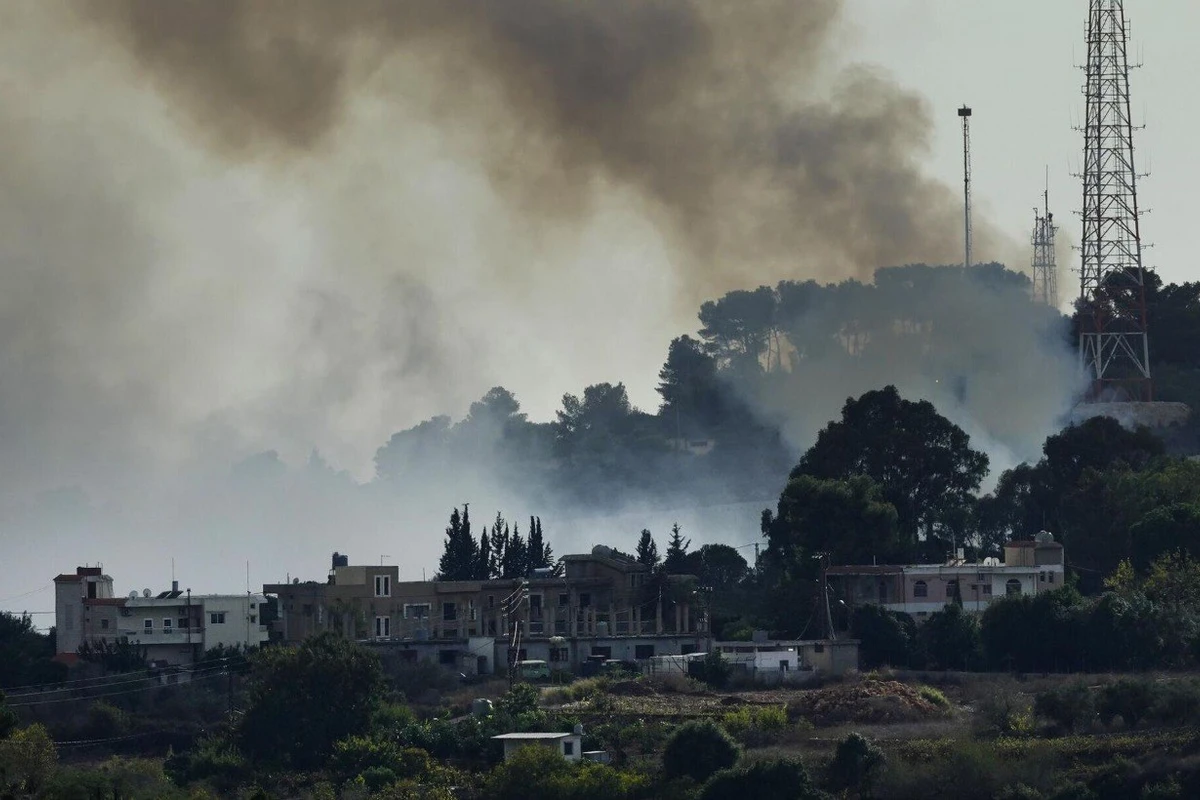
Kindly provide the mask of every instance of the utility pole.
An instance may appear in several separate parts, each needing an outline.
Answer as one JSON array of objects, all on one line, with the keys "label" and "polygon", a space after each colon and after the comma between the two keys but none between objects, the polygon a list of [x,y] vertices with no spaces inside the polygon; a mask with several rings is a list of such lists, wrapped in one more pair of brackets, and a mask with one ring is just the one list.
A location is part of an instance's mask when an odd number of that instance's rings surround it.
[{"label": "utility pole", "polygon": [[969,269],[972,264],[972,248],[971,189],[970,127],[970,119],[972,115],[972,109],[964,105],[957,112],[962,121],[963,137],[964,181],[964,268]]},{"label": "utility pole", "polygon": [[1079,345],[1080,366],[1090,382],[1087,402],[1149,401],[1153,399],[1142,249],[1131,113],[1126,19],[1123,0],[1090,0],[1087,30],[1087,52],[1085,93],[1084,146]]}]

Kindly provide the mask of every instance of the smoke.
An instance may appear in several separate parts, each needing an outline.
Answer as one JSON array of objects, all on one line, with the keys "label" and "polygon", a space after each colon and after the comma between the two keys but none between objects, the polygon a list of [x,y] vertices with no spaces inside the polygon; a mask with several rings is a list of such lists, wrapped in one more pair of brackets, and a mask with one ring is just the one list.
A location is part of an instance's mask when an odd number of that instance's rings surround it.
[{"label": "smoke", "polygon": [[[221,475],[231,461],[270,447],[296,465],[315,447],[337,468],[367,479],[373,452],[391,433],[437,413],[459,413],[491,385],[508,385],[537,419],[550,416],[561,394],[600,380],[628,380],[643,404],[671,337],[693,327],[698,302],[765,279],[866,277],[879,263],[954,261],[959,243],[957,195],[921,173],[931,125],[924,100],[863,66],[845,68],[836,47],[841,5],[837,0],[706,2],[447,0],[438,3],[196,0],[6,4],[0,7],[0,80],[8,90],[0,115],[0,258],[6,281],[0,300],[0,479],[12,503],[62,485],[86,486],[93,517],[43,530],[58,551],[109,559],[178,548],[213,566],[230,543],[253,537],[264,553],[293,536],[290,553],[324,552],[340,526],[354,523],[363,546],[381,529],[418,546],[407,556],[430,563],[438,545],[423,510],[329,501],[344,522],[314,521],[301,488],[259,499],[258,512],[219,518]],[[8,515],[5,542],[27,536],[32,505]],[[49,564],[51,543],[26,537],[29,563]],[[979,225],[978,252],[1008,245]],[[474,497],[490,492],[485,474]]]}]

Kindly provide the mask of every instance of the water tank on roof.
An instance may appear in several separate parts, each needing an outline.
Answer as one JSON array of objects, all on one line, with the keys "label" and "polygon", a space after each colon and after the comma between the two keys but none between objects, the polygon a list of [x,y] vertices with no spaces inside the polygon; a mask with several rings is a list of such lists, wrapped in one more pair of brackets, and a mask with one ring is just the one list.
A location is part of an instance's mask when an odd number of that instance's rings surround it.
[{"label": "water tank on roof", "polygon": [[348,566],[348,556],[335,552],[332,555],[332,567],[335,568]]},{"label": "water tank on roof", "polygon": [[612,557],[612,549],[605,545],[595,545],[592,549],[592,554],[596,556]]},{"label": "water tank on roof", "polygon": [[1054,539],[1053,535],[1049,532],[1044,530],[1035,535],[1035,542],[1038,544],[1048,544],[1053,543]]}]

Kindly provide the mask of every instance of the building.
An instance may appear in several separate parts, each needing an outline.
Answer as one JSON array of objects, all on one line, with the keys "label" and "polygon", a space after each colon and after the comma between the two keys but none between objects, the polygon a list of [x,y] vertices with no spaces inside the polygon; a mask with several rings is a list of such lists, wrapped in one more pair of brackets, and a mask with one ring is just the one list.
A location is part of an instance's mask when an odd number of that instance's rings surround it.
[{"label": "building", "polygon": [[649,568],[604,546],[596,546],[591,553],[563,556],[557,569],[537,570],[530,578],[475,581],[399,581],[397,566],[350,566],[347,557],[335,552],[327,580],[263,585],[264,594],[278,598],[279,615],[271,633],[280,642],[296,644],[315,633],[329,630],[408,660],[433,660],[468,675],[494,673],[512,660],[545,660],[554,669],[578,669],[592,656],[643,662],[657,655],[703,651],[707,643],[707,618],[701,601],[686,577],[674,576],[666,586],[652,586]]},{"label": "building", "polygon": [[177,582],[172,582],[172,589],[155,594],[148,589],[132,592],[126,597],[113,597],[113,579],[97,567],[78,567],[74,574],[62,574],[54,578],[56,593],[56,622],[58,659],[71,662],[84,643],[114,642],[123,638],[145,649],[147,661],[178,665],[191,664],[207,651],[219,647],[252,647],[266,642],[268,637],[269,607],[267,598],[261,594],[229,595],[193,595],[190,590],[180,590]]},{"label": "building", "polygon": [[495,736],[492,739],[503,743],[505,761],[509,761],[522,747],[539,746],[552,748],[568,761],[576,762],[582,760],[582,727],[577,725],[575,731],[571,733],[537,732],[511,733]]},{"label": "building", "polygon": [[919,621],[960,598],[965,611],[979,614],[998,598],[1017,595],[1034,595],[1061,587],[1065,576],[1064,549],[1048,532],[1040,532],[1034,540],[1009,542],[1004,547],[1004,559],[986,558],[976,563],[967,562],[960,552],[942,564],[896,565],[846,565],[828,567],[826,575],[834,597],[840,597],[848,607],[867,604],[880,605],[889,610],[907,613]]},{"label": "building", "polygon": [[712,649],[718,652],[738,670],[768,683],[793,682],[805,680],[817,674],[840,676],[858,668],[858,639],[788,640],[772,640],[757,638],[752,641],[713,641]]}]

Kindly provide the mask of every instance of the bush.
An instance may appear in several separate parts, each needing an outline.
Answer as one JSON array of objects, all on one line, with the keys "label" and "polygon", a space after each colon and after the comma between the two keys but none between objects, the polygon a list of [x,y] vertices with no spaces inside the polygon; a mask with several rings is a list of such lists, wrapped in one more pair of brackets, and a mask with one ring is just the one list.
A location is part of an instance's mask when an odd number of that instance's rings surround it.
[{"label": "bush", "polygon": [[728,732],[747,746],[757,746],[775,741],[788,727],[788,717],[786,706],[754,706],[746,705],[734,711],[726,712],[721,719],[721,724]]},{"label": "bush", "polygon": [[54,744],[44,726],[35,724],[14,732],[0,742],[0,773],[8,788],[23,791],[29,795],[36,795],[54,773],[57,763],[57,753]]},{"label": "bush", "polygon": [[707,654],[702,661],[692,663],[689,667],[689,675],[715,689],[723,689],[728,685],[733,671],[732,667],[719,651],[714,651]]},{"label": "bush", "polygon": [[1148,681],[1139,679],[1123,678],[1102,687],[1097,704],[1097,709],[1101,722],[1107,725],[1111,724],[1116,716],[1121,716],[1126,728],[1135,728],[1142,719],[1150,713],[1155,704],[1156,696],[1155,685]]},{"label": "bush", "polygon": [[500,698],[497,704],[498,710],[513,717],[517,717],[524,713],[537,711],[541,692],[534,686],[527,683],[518,683]]},{"label": "bush", "polygon": [[942,691],[934,687],[926,685],[921,685],[917,687],[918,695],[935,706],[944,710],[949,710],[952,704]]},{"label": "bush", "polygon": [[619,800],[632,796],[643,788],[645,781],[643,777],[621,772],[608,766],[591,762],[572,763],[567,761],[555,750],[547,747],[531,746],[521,748],[511,758],[494,768],[485,781],[484,796],[492,800]]},{"label": "bush", "polygon": [[186,753],[168,756],[163,766],[174,783],[184,785],[198,781],[204,781],[210,784],[220,793],[230,792],[251,777],[251,767],[229,739],[218,736],[213,736],[201,740],[196,746]]},{"label": "bush", "polygon": [[905,667],[913,661],[913,641],[916,636],[916,625],[910,616],[896,613],[876,605],[862,605],[854,609],[851,624],[853,635],[860,640],[859,654],[861,666],[865,668],[874,668],[882,666]]},{"label": "bush", "polygon": [[756,761],[746,765],[720,771],[710,778],[699,793],[698,800],[818,800],[824,796],[813,784],[804,766],[798,761],[786,759]]},{"label": "bush", "polygon": [[1028,736],[1034,732],[1034,719],[1028,702],[1017,695],[1002,689],[994,689],[978,699],[976,706],[974,726],[977,734],[988,736]]},{"label": "bush", "polygon": [[1035,697],[1034,709],[1036,714],[1054,723],[1060,731],[1070,733],[1080,726],[1085,725],[1095,716],[1095,704],[1092,692],[1084,683],[1075,683],[1038,693]]},{"label": "bush", "polygon": [[713,722],[706,721],[690,721],[679,727],[668,740],[662,756],[663,771],[668,778],[689,777],[701,783],[718,770],[733,767],[740,755],[740,748],[723,728]]},{"label": "bush", "polygon": [[126,712],[102,700],[93,704],[88,710],[88,720],[84,728],[84,735],[88,738],[102,739],[119,737],[127,734],[131,726],[129,715]]},{"label": "bush", "polygon": [[827,779],[830,788],[837,790],[865,790],[869,792],[886,762],[885,754],[881,749],[860,734],[856,732],[850,734],[838,744],[834,757],[828,768]]}]

